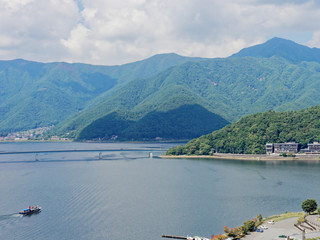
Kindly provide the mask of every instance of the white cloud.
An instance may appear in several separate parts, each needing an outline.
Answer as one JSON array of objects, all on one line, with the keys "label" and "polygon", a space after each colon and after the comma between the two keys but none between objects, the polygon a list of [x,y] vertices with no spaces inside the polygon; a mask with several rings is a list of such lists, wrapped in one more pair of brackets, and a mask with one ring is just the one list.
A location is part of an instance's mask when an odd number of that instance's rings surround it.
[{"label": "white cloud", "polygon": [[301,43],[320,47],[319,37],[320,5],[317,1],[311,0],[280,1],[254,0],[123,0],[53,0],[49,1],[35,0],[0,0],[0,11],[4,14],[0,14],[0,59],[25,58],[30,60],[84,62],[95,64],[119,64],[139,60],[158,53],[171,52],[189,56],[216,57],[225,57],[245,47],[262,42],[275,36],[290,38]]},{"label": "white cloud", "polygon": [[313,32],[312,38],[308,43],[309,46],[315,46],[320,47],[320,28],[319,31],[317,31]]}]

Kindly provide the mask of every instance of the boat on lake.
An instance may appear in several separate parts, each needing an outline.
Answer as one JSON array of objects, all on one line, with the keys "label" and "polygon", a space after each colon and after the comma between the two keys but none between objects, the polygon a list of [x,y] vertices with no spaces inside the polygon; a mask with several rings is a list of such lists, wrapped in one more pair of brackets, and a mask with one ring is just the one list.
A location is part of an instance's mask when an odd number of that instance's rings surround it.
[{"label": "boat on lake", "polygon": [[41,211],[41,207],[37,205],[35,206],[29,206],[29,208],[25,209],[20,211],[19,214],[26,215],[30,215],[34,213],[37,213]]}]

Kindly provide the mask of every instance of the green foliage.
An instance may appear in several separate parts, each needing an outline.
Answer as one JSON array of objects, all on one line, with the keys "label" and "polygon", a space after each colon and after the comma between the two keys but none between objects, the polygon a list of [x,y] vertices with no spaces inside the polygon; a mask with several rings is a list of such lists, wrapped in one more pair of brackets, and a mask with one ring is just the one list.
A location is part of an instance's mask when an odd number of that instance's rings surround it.
[{"label": "green foliage", "polygon": [[[112,135],[118,135],[126,139],[148,139],[156,137],[180,138],[190,138],[205,134],[222,127],[229,122],[234,122],[246,115],[269,110],[296,110],[320,104],[319,86],[320,72],[320,64],[316,62],[315,50],[287,41],[275,40],[269,42],[262,50],[251,50],[259,53],[242,55],[256,57],[238,57],[222,59],[206,59],[181,57],[175,54],[157,55],[146,60],[119,66],[95,66],[84,64],[53,63],[47,64],[31,62],[20,60],[0,62],[0,130],[9,131],[20,130],[52,125],[57,125],[52,134],[61,135],[66,134],[70,137],[79,137],[79,139],[108,138]],[[312,133],[313,129],[305,129],[309,135],[301,132],[295,136],[294,132],[279,132],[279,129],[288,129],[281,121],[271,127],[261,124],[258,120],[247,119],[256,124],[250,124],[249,136],[245,136],[244,130],[229,126],[225,130],[207,137],[202,143],[195,141],[185,150],[181,150],[187,154],[213,154],[214,149],[220,152],[249,153],[264,153],[263,143],[277,139],[302,139],[304,144],[316,139],[316,133]],[[181,115],[183,119],[174,114],[185,105],[201,106]],[[119,114],[119,118],[114,118],[113,113]],[[231,137],[236,132],[238,138]],[[208,115],[211,123],[205,120]],[[265,119],[260,120],[267,125]]]},{"label": "green foliage", "polygon": [[243,230],[242,227],[230,228],[229,229],[226,225],[224,228],[224,230],[227,235],[227,236],[232,237],[234,238],[239,236],[243,234]]},{"label": "green foliage", "polygon": [[[187,104],[197,104],[225,119],[229,122],[234,122],[246,115],[269,110],[296,110],[320,104],[320,85],[316,83],[320,80],[320,64],[303,62],[298,64],[293,64],[281,58],[273,57],[268,59],[262,58],[242,57],[244,58],[213,59],[196,62],[188,62],[169,69],[153,77],[146,79],[141,78],[132,81],[113,92],[103,101],[87,109],[59,127],[59,132],[68,132],[74,130],[78,133],[86,126],[98,119],[118,110],[130,112],[131,120],[138,121],[151,112],[167,112]],[[258,134],[263,133],[264,125],[252,125],[250,131],[257,137],[256,145],[250,144],[251,149],[242,150],[249,152],[263,152]],[[239,152],[246,147],[244,142],[238,142],[236,147],[231,147],[230,152]],[[277,126],[268,129],[271,138],[278,138]],[[194,114],[190,112],[190,117]]]},{"label": "green foliage", "polygon": [[[208,148],[214,149],[218,152],[223,153],[258,154],[265,153],[265,144],[268,143],[287,142],[294,141],[300,144],[302,148],[307,147],[307,144],[316,141],[320,141],[320,104],[319,106],[313,107],[303,110],[291,112],[279,112],[269,111],[264,113],[260,113],[247,116],[241,119],[235,123],[227,126],[222,129],[207,135],[202,136],[198,139],[194,139],[187,143],[183,149],[179,149],[179,152],[188,155],[199,155],[207,151]],[[175,154],[177,152],[174,147],[167,152]],[[295,156],[292,154],[286,154],[286,156]]]},{"label": "green foliage", "polygon": [[313,199],[308,199],[304,201],[303,201],[301,206],[303,211],[309,214],[312,212],[316,211],[317,209],[317,202]]},{"label": "green foliage", "polygon": [[260,214],[256,216],[258,217],[257,218],[258,222],[262,222],[263,218],[261,214]]},{"label": "green foliage", "polygon": [[256,229],[256,225],[254,221],[252,220],[248,220],[245,222],[244,223],[242,227],[243,233],[248,234],[246,233],[251,232],[255,230]]},{"label": "green foliage", "polygon": [[278,156],[287,157],[293,157],[297,156],[293,153],[284,153],[286,152],[282,153]]},{"label": "green foliage", "polygon": [[301,224],[305,222],[306,218],[305,220],[306,216],[306,214],[305,214],[301,216],[300,215],[297,221],[297,224]]},{"label": "green foliage", "polygon": [[[0,130],[9,132],[14,131],[30,129],[38,127],[55,125],[64,121],[69,121],[74,115],[78,115],[87,107],[93,106],[109,97],[110,93],[126,83],[138,78],[143,78],[150,77],[170,67],[189,61],[198,61],[202,59],[198,58],[190,58],[184,57],[174,54],[164,54],[162,55],[157,55],[145,60],[119,66],[96,66],[85,64],[51,63],[39,63],[22,60],[4,61],[0,61]],[[87,124],[83,122],[83,127]],[[108,114],[105,111],[103,115]]]},{"label": "green foliage", "polygon": [[[198,105],[184,105],[176,109],[165,112],[151,112],[139,120],[135,121],[129,119],[135,118],[132,114],[123,112],[109,114],[106,116],[97,120],[90,124],[81,131],[78,137],[79,140],[101,138],[99,139],[108,140],[112,137],[116,135],[118,140],[148,140],[157,138],[172,139],[189,139],[200,136],[207,133],[220,128],[227,124],[225,120],[218,116],[210,112]],[[209,154],[211,150],[210,146],[208,145],[203,147],[205,154]],[[189,115],[191,111],[193,114]]]}]

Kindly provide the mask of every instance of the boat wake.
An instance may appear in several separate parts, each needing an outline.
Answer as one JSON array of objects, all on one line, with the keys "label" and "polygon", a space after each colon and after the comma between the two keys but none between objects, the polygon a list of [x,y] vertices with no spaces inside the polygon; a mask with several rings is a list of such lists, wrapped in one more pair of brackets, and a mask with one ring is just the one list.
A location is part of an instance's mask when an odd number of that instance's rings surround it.
[{"label": "boat wake", "polygon": [[12,214],[0,215],[0,221],[3,221],[11,219],[20,218],[22,217],[22,215],[18,213],[14,213]]}]

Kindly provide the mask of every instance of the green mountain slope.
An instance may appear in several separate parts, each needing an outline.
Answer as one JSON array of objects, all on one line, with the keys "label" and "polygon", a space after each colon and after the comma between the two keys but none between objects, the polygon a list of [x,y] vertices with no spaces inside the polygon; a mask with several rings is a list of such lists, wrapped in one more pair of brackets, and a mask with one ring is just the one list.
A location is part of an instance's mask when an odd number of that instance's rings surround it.
[{"label": "green mountain slope", "polygon": [[[189,62],[172,68],[148,79],[138,79],[131,82],[112,94],[109,98],[87,110],[82,112],[74,119],[59,129],[61,133],[74,131],[74,136],[78,135],[84,128],[96,120],[102,118],[115,111],[126,113],[126,120],[137,122],[151,112],[166,112],[175,110],[184,105],[197,104],[224,119],[229,122],[233,122],[248,114],[270,110],[296,110],[320,104],[319,86],[320,76],[320,65],[316,63],[309,63],[305,62],[297,64],[290,63],[282,58],[275,57],[265,58],[245,57],[241,58],[214,59],[197,62]],[[91,137],[86,133],[87,138]],[[187,117],[184,121],[188,121]]]},{"label": "green mountain slope", "polygon": [[320,104],[319,85],[320,78],[319,49],[312,49],[287,40],[275,38],[263,44],[245,49],[232,57],[224,59],[187,58],[172,54],[157,55],[145,60],[118,66],[95,66],[84,64],[50,63],[49,64],[30,62],[22,60],[0,61],[0,131],[13,131],[51,125],[56,125],[53,134],[66,135],[80,139],[102,138],[106,139],[116,136],[120,139],[152,139],[156,137],[171,138],[190,138],[216,130],[231,122],[235,122],[245,115],[270,110],[280,111],[287,110],[296,110]]},{"label": "green mountain slope", "polygon": [[145,60],[119,66],[96,66],[85,64],[51,63],[40,63],[22,60],[0,61],[0,131],[14,131],[46,126],[55,125],[69,117],[75,113],[80,111],[89,106],[97,103],[108,97],[111,92],[136,78],[152,76],[170,67],[189,61],[199,61],[201,58],[190,58],[184,57],[174,54],[157,55]]},{"label": "green mountain slope", "polygon": [[315,106],[304,110],[288,112],[278,112],[270,111],[263,113],[259,113],[244,117],[235,123],[227,126],[222,129],[196,139],[194,139],[187,143],[184,147],[180,146],[171,149],[166,153],[169,155],[207,155],[212,154],[212,148],[222,153],[265,153],[265,143],[277,143],[294,141],[300,144],[302,148],[306,148],[307,144],[316,141],[320,141],[320,106]]},{"label": "green mountain slope", "polygon": [[274,56],[285,58],[285,59],[294,63],[298,63],[303,61],[316,62],[320,63],[320,49],[316,48],[310,48],[306,46],[301,45],[289,40],[278,38],[273,38],[268,41],[262,44],[261,44],[247,48],[242,49],[241,51],[237,53],[232,55],[231,57],[243,57],[247,56],[256,57],[264,57],[268,58]]},{"label": "green mountain slope", "polygon": [[109,140],[116,137],[119,140],[147,140],[159,138],[170,139],[189,139],[200,136],[209,132],[213,129],[219,129],[227,124],[227,121],[215,114],[198,105],[182,105],[179,108],[165,112],[155,111],[149,113],[145,116],[137,121],[127,120],[127,116],[124,114],[114,112],[91,123],[80,132],[78,140],[95,139]]}]

